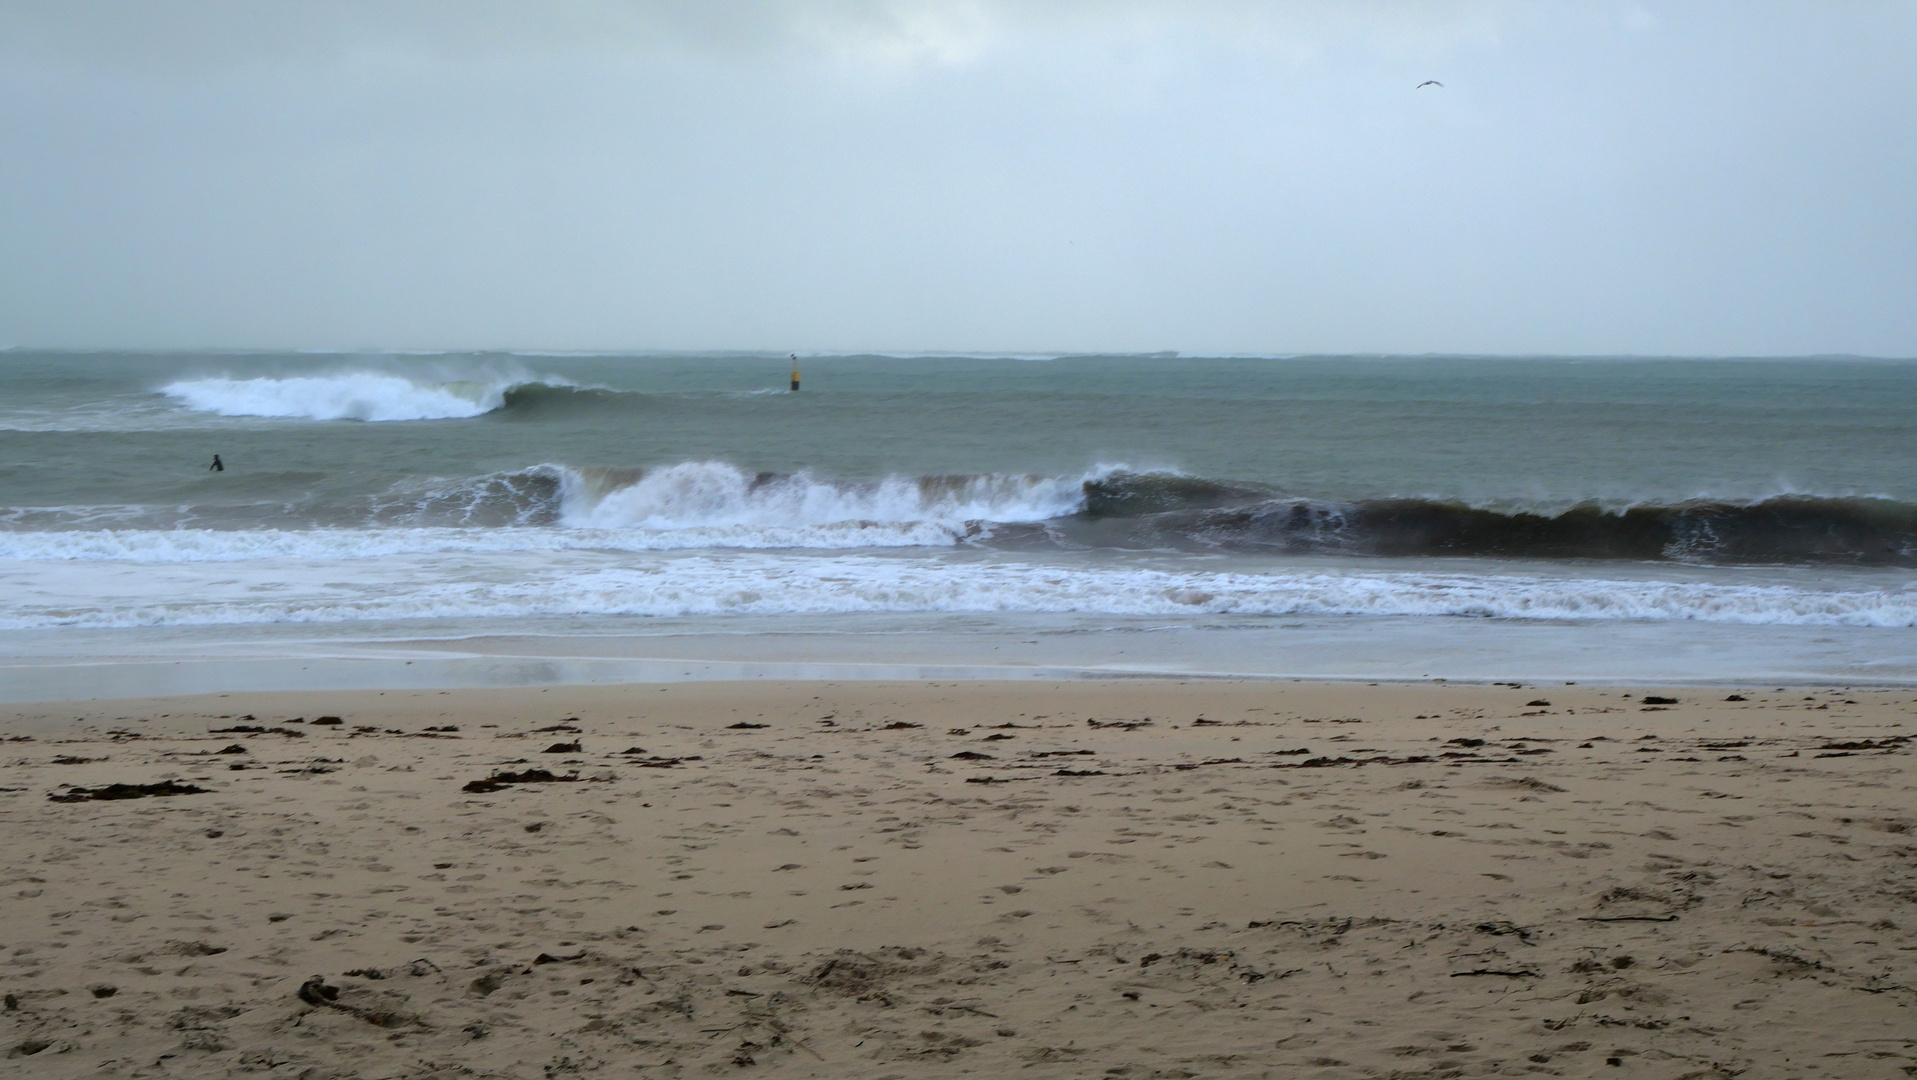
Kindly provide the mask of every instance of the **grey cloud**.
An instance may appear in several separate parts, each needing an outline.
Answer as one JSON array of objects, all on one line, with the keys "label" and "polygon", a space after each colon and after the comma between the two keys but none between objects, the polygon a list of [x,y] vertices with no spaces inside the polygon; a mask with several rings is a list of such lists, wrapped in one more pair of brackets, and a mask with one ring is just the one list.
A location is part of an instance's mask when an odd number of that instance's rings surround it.
[{"label": "grey cloud", "polygon": [[256,0],[8,0],[0,3],[0,49],[25,59],[171,72],[278,62],[314,62],[368,53],[401,53],[458,58],[568,52],[640,55],[681,49],[733,57],[786,49],[873,61],[965,62],[1005,45],[1060,35],[1140,39],[1171,33],[1193,33],[1227,40],[1237,47],[1292,52],[1322,47],[1329,40],[1360,39],[1382,48],[1427,48],[1496,31],[1501,5],[1480,0],[1436,4],[1427,0],[1209,0],[705,0],[332,0],[328,2],[261,3]]},{"label": "grey cloud", "polygon": [[1916,73],[1907,62],[1917,3],[1333,3],[842,0],[238,3],[0,3],[0,344],[655,348],[1111,349],[1409,351],[1917,353]]}]

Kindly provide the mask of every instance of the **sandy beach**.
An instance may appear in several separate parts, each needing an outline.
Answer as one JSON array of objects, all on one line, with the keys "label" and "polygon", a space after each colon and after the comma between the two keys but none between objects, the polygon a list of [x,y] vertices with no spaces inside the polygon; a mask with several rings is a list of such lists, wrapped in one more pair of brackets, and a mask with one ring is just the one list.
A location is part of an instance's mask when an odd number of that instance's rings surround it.
[{"label": "sandy beach", "polygon": [[1917,797],[1909,764],[1917,702],[1910,691],[1113,680],[1063,683],[709,683],[553,689],[249,694],[7,707],[0,805],[6,840],[1,1031],[8,1072],[39,1077],[511,1077],[708,1075],[1141,1077],[1762,1076],[1902,1077],[1917,1072]]},{"label": "sandy beach", "polygon": [[0,0],[0,1080],[1479,1080],[1917,1080],[1917,63],[1917,0],[1716,3],[1355,0],[484,0]]}]

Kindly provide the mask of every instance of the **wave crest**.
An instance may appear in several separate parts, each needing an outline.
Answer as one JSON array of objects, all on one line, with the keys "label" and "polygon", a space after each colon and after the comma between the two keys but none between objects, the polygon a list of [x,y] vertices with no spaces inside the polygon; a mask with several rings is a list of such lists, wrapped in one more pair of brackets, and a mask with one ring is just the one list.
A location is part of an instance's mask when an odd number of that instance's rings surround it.
[{"label": "wave crest", "polygon": [[539,380],[507,376],[468,380],[423,381],[391,373],[360,371],[320,375],[246,378],[212,377],[179,380],[160,388],[160,392],[191,410],[225,416],[383,422],[472,418],[505,407],[508,395],[531,388],[571,388],[565,380],[550,378]]},{"label": "wave crest", "polygon": [[568,471],[561,521],[574,527],[667,530],[741,526],[799,528],[856,523],[898,525],[923,523],[961,534],[976,523],[1039,523],[1079,511],[1089,477],[1054,477],[993,474],[886,478],[870,484],[823,479],[805,471],[789,474],[750,471],[722,461],[683,462],[639,473],[610,470],[595,472]]}]

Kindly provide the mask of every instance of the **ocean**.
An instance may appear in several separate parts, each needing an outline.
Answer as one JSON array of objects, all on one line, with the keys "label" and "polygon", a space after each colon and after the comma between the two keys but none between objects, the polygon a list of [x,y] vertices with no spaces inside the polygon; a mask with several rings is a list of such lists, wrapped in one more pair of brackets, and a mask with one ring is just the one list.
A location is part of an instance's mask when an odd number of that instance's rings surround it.
[{"label": "ocean", "polygon": [[[803,355],[803,390],[787,393],[788,360],[779,354],[53,353],[0,352],[0,645],[19,696],[45,665],[266,656],[336,659],[385,644],[514,641],[513,656],[771,660],[773,640],[840,640],[811,661],[974,667],[1367,677],[1484,677],[1515,664],[1542,675],[1910,680],[1917,611],[1917,362],[1846,359]],[[666,637],[679,646],[607,651],[603,642]],[[1025,659],[998,657],[1012,641],[1034,645]]]}]

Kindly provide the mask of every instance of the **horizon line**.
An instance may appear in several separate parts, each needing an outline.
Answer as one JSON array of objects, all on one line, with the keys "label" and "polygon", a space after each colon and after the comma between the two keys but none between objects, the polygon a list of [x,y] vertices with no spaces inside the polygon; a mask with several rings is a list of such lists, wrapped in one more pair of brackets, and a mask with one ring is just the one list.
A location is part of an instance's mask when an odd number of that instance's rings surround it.
[{"label": "horizon line", "polygon": [[1100,350],[829,349],[759,348],[630,348],[444,347],[440,348],[235,346],[72,346],[0,345],[0,355],[31,353],[81,356],[114,354],[159,356],[186,355],[252,356],[287,355],[363,357],[437,357],[467,355],[563,358],[622,357],[746,357],[819,359],[868,357],[890,359],[994,359],[1036,361],[1103,358],[1206,360],[1369,360],[1373,359],[1494,360],[1812,360],[1914,362],[1917,356],[1845,352],[1770,353],[1549,352],[1449,351],[1398,352],[1371,350],[1345,351],[1279,350],[1270,351]]}]

